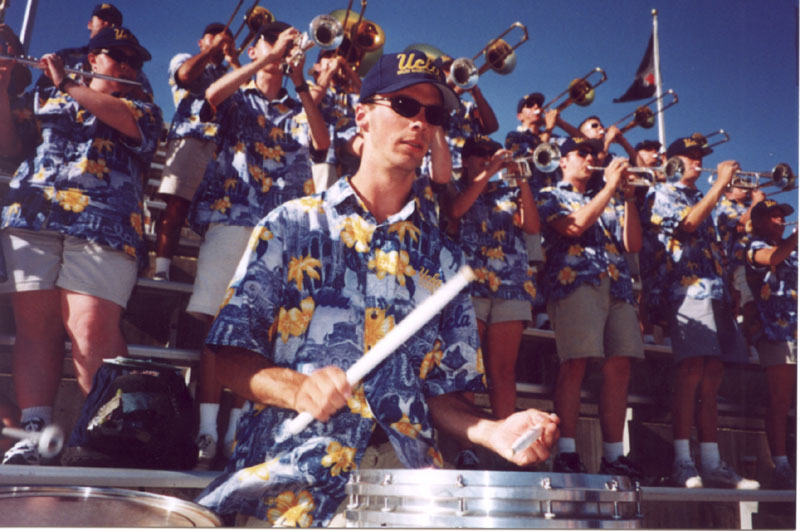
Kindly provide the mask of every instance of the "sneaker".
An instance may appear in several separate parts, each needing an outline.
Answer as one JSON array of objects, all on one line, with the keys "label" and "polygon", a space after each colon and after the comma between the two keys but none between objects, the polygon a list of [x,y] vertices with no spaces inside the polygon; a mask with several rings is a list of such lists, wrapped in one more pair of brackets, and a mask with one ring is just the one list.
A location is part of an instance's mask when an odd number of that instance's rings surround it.
[{"label": "sneaker", "polygon": [[38,448],[38,443],[29,439],[21,439],[4,454],[2,464],[31,465],[41,465],[41,459]]},{"label": "sneaker", "polygon": [[199,436],[197,440],[198,452],[198,461],[195,469],[209,470],[212,465],[216,456],[217,450],[217,441],[207,434],[204,434]]},{"label": "sneaker", "polygon": [[739,476],[727,463],[721,460],[719,464],[716,468],[707,471],[703,469],[702,478],[703,483],[706,487],[729,488],[733,488],[743,490],[755,490],[760,488],[759,482]]},{"label": "sneaker", "polygon": [[796,475],[790,464],[785,464],[777,467],[773,470],[771,486],[775,489],[784,490],[794,490],[796,485]]},{"label": "sneaker", "polygon": [[457,455],[455,464],[455,468],[461,470],[476,470],[480,469],[480,461],[476,453],[471,449],[466,449],[460,451]]},{"label": "sneaker", "polygon": [[673,465],[673,469],[670,478],[670,482],[674,487],[689,488],[703,488],[703,480],[697,470],[695,464],[691,461],[676,461]]},{"label": "sneaker", "polygon": [[582,462],[581,462],[579,454],[575,452],[562,452],[557,455],[553,463],[552,470],[554,472],[571,473],[586,473],[586,469]]},{"label": "sneaker", "polygon": [[642,474],[640,470],[630,459],[625,456],[620,456],[612,462],[607,461],[604,457],[601,460],[601,465],[599,470],[599,474],[626,476],[634,480],[642,480]]}]

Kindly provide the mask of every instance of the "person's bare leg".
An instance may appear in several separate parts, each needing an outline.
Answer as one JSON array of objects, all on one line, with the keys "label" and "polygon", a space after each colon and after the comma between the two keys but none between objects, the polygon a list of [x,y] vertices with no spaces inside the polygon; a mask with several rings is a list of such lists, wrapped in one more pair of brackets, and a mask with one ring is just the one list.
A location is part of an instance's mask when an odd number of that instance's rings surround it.
[{"label": "person's bare leg", "polygon": [[524,325],[523,321],[507,321],[488,325],[486,344],[488,349],[484,351],[486,358],[486,370],[490,385],[490,401],[494,416],[498,418],[505,418],[516,412],[516,363]]}]

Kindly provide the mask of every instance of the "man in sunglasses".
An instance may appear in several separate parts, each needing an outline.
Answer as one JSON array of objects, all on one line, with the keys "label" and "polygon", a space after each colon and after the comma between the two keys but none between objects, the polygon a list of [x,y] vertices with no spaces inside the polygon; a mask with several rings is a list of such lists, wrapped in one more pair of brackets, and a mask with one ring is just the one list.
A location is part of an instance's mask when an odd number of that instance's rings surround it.
[{"label": "man in sunglasses", "polygon": [[[128,354],[120,328],[120,318],[135,283],[138,271],[148,260],[143,236],[142,185],[145,170],[150,165],[162,128],[162,113],[155,104],[135,98],[138,93],[131,84],[93,77],[87,86],[66,76],[60,56],[47,53],[41,61],[51,87],[27,92],[19,108],[10,109],[7,97],[8,70],[0,64],[0,154],[23,156],[4,201],[0,239],[8,268],[9,280],[0,285],[1,292],[12,293],[16,330],[14,350],[14,380],[23,428],[35,431],[52,422],[52,410],[61,373],[65,334],[69,337],[76,378],[83,394],[89,393],[94,375],[104,358]],[[107,27],[90,40],[88,60],[94,72],[123,79],[135,79],[143,62],[151,57],[128,29]],[[7,452],[3,463],[40,464],[36,443],[24,439]]]},{"label": "man in sunglasses", "polygon": [[[575,447],[582,381],[591,360],[600,361],[603,382],[600,394],[600,421],[603,439],[603,453],[599,473],[640,477],[639,469],[623,454],[623,436],[631,361],[644,357],[630,273],[622,252],[637,252],[641,245],[641,229],[631,187],[625,186],[627,159],[615,158],[606,169],[604,188],[592,194],[588,186],[600,147],[598,142],[575,136],[562,143],[560,163],[564,179],[555,186],[543,189],[538,197],[538,210],[542,220],[547,260],[545,266],[542,285],[547,301],[547,311],[554,330],[560,366],[554,393],[554,407],[561,421],[561,437],[558,442],[558,454],[553,464],[553,472],[582,473],[587,472]],[[619,200],[621,186],[624,194],[624,207]]]},{"label": "man in sunglasses", "polygon": [[[460,392],[484,389],[474,314],[467,292],[460,293],[442,312],[395,351],[358,385],[348,385],[344,372],[444,282],[452,278],[463,261],[459,248],[442,235],[415,182],[429,180],[415,173],[447,111],[458,103],[439,70],[422,52],[384,54],[364,78],[355,119],[364,140],[361,164],[355,176],[341,179],[321,194],[283,204],[259,223],[206,342],[213,349],[217,374],[224,384],[252,400],[252,408],[240,421],[237,446],[226,470],[196,500],[222,515],[237,513],[268,521],[273,525],[326,526],[345,496],[345,485],[357,466],[380,466],[392,459],[367,448],[373,431],[385,434],[397,454],[393,465],[418,468],[443,466],[433,430],[486,446],[520,465],[545,460],[557,434],[557,419],[536,410],[521,411],[502,421],[491,419],[460,398]],[[303,410],[317,419],[296,437],[282,431],[283,423]],[[542,435],[535,443],[513,454],[512,442],[533,425],[541,425]]]},{"label": "man in sunglasses", "polygon": [[[651,307],[661,308],[662,318],[668,322],[675,367],[671,414],[674,450],[675,454],[670,479],[675,486],[686,488],[713,487],[748,489],[759,489],[758,481],[743,478],[721,459],[717,438],[717,392],[723,376],[725,363],[743,363],[748,361],[748,348],[731,311],[731,300],[723,275],[723,257],[711,213],[739,167],[736,161],[724,161],[717,165],[717,179],[705,195],[696,186],[703,158],[712,153],[704,137],[690,136],[675,140],[667,149],[667,158],[678,157],[684,166],[678,183],[660,183],[648,191],[642,213],[644,230],[657,235],[658,247],[652,255],[642,255],[642,261],[651,260],[654,266],[643,266],[643,270],[656,271],[652,278],[646,278],[644,288]],[[690,452],[689,437],[696,418],[702,468],[699,474]]]}]

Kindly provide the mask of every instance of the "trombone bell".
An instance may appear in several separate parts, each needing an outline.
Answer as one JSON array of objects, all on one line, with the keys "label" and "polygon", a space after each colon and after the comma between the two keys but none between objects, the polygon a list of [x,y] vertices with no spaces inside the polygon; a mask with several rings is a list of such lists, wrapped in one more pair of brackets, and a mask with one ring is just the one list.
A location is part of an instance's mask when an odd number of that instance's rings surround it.
[{"label": "trombone bell", "polygon": [[266,8],[255,4],[249,12],[245,16],[244,24],[250,29],[248,33],[237,50],[237,56],[241,54],[247,47],[258,33],[262,26],[275,21],[275,16]]},{"label": "trombone bell", "polygon": [[[544,110],[548,109],[565,94],[569,94],[567,98],[556,107],[559,112],[563,110],[572,103],[576,103],[580,106],[589,106],[594,100],[594,89],[607,80],[607,76],[604,70],[597,66],[596,68],[581,78],[573,79],[566,90],[561,93],[545,105]],[[592,84],[589,79],[593,74],[598,74],[602,76],[596,83]]]}]

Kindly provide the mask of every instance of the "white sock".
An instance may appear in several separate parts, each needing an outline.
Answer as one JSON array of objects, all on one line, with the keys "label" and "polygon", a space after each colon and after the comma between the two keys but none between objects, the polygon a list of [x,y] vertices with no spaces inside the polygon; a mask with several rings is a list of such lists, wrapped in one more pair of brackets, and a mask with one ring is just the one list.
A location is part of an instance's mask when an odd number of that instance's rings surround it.
[{"label": "white sock", "polygon": [[675,462],[692,462],[691,453],[690,455],[689,439],[674,439],[674,444]]},{"label": "white sock", "polygon": [[218,439],[217,432],[217,417],[219,409],[219,403],[201,403],[199,406],[200,422],[198,435],[210,435],[215,441]]},{"label": "white sock", "polygon": [[[20,425],[25,429],[26,425],[36,420],[41,420],[45,426],[52,424],[52,416],[53,408],[50,406],[38,406],[22,409],[21,412]],[[38,426],[31,425],[31,429],[36,430]]]},{"label": "white sock", "polygon": [[574,438],[562,437],[558,439],[557,444],[558,453],[576,453],[576,443]]},{"label": "white sock", "polygon": [[720,464],[720,456],[718,443],[714,442],[705,443],[701,442],[700,444],[701,462],[702,468],[707,471],[717,468]]},{"label": "white sock", "polygon": [[788,460],[788,456],[784,455],[780,455],[782,456],[773,456],[772,460],[776,468],[782,466],[789,466],[790,464]]},{"label": "white sock", "polygon": [[155,273],[164,273],[168,275],[171,262],[171,258],[159,257],[155,257]]},{"label": "white sock", "polygon": [[224,439],[224,444],[227,445],[235,440],[236,433],[236,429],[239,419],[243,412],[243,408],[231,408],[230,413],[229,420],[227,430]]},{"label": "white sock", "polygon": [[624,447],[623,442],[603,442],[603,456],[607,462],[614,462],[620,457],[624,455]]}]

